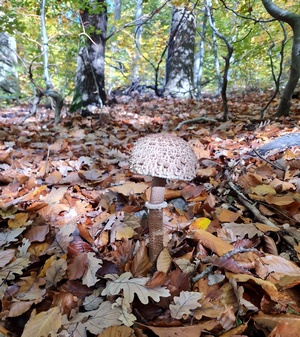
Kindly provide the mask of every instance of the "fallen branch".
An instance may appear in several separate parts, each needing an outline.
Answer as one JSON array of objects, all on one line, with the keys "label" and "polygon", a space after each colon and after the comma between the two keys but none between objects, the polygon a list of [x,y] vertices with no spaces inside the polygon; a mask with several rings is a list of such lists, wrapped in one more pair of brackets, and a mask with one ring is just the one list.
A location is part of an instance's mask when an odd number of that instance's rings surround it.
[{"label": "fallen branch", "polygon": [[233,191],[237,194],[239,200],[245,207],[251,211],[257,220],[267,225],[275,228],[279,229],[281,229],[263,215],[261,213],[254,204],[252,204],[246,196],[240,191],[238,189],[230,180],[228,183],[228,184]]}]

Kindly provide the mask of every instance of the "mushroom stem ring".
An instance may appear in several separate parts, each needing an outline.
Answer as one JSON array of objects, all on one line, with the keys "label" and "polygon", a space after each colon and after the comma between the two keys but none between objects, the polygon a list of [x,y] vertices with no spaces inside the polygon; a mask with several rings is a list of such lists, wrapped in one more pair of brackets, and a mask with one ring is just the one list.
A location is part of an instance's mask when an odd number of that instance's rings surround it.
[{"label": "mushroom stem ring", "polygon": [[154,204],[149,202],[146,202],[145,205],[148,209],[157,209],[159,210],[167,207],[168,203],[167,205],[167,202],[164,201],[164,202],[158,204]]}]

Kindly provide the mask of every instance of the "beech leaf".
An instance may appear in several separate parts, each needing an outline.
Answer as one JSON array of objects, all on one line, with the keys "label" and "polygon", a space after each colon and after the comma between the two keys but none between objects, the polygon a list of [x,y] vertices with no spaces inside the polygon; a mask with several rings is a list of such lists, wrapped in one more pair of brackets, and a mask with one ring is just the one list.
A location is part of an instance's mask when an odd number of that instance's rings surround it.
[{"label": "beech leaf", "polygon": [[193,310],[201,306],[199,302],[197,301],[202,298],[202,294],[198,292],[196,292],[182,291],[179,297],[175,296],[174,299],[174,303],[176,304],[170,304],[169,308],[171,312],[171,316],[176,319],[180,319],[184,318],[185,319],[191,314],[191,310]]},{"label": "beech leaf", "polygon": [[[149,300],[148,298],[150,297],[156,302],[160,301],[160,297],[166,297],[170,296],[169,290],[163,287],[148,288],[145,285],[149,278],[145,277],[141,278],[131,278],[132,274],[130,272],[126,272],[122,274],[121,273],[120,277],[112,281],[108,281],[106,288],[102,292],[102,296],[107,295],[118,295],[123,290],[123,297],[128,300],[129,303],[132,303],[135,293],[143,304],[148,304]],[[106,276],[109,277],[109,275]]]},{"label": "beech leaf", "polygon": [[34,310],[29,321],[25,325],[25,327],[21,337],[39,337],[56,336],[57,331],[61,326],[61,315],[60,311],[58,307],[53,307],[47,311],[43,311],[36,315],[36,310]]},{"label": "beech leaf", "polygon": [[1,251],[0,254],[0,268],[2,268],[10,262],[15,255],[15,250],[13,249],[8,249],[4,251]]}]

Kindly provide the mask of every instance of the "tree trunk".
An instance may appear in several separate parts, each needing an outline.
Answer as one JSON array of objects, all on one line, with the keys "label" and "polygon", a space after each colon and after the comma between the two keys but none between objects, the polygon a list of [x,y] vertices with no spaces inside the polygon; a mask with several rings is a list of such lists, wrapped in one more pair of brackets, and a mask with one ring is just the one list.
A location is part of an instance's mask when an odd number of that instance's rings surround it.
[{"label": "tree trunk", "polygon": [[[222,78],[219,78],[220,74],[220,70],[218,71],[219,67],[220,66],[216,67],[217,71],[219,87],[220,92],[221,90],[221,94],[223,105],[223,119],[225,122],[228,118],[229,109],[228,108],[227,91],[229,71],[230,66],[230,62],[233,52],[233,48],[229,41],[224,35],[219,32],[215,26],[215,22],[213,19],[212,9],[210,0],[206,0],[208,16],[209,22],[213,32],[213,34],[223,40],[226,45],[227,50],[227,54],[223,57],[225,61],[225,64],[223,74],[223,80],[222,82]],[[216,42],[215,45],[217,45]]]},{"label": "tree trunk", "polygon": [[5,94],[12,95],[12,97],[18,97],[20,94],[20,90],[17,71],[16,68],[17,63],[16,48],[16,42],[14,38],[5,33],[1,32],[0,35],[0,90],[4,92]]},{"label": "tree trunk", "polygon": [[140,52],[141,41],[142,35],[142,28],[143,28],[142,24],[143,22],[141,18],[142,18],[143,12],[143,0],[136,0],[136,18],[135,39],[135,43],[136,47],[135,50],[135,54],[133,58],[132,74],[133,82],[137,82],[139,78],[139,61],[141,57]]},{"label": "tree trunk", "polygon": [[195,35],[195,19],[193,13],[186,8],[181,8],[173,6],[171,26],[169,38],[167,59],[166,64],[166,83],[164,93],[164,95],[170,95],[177,98],[189,98],[194,97],[193,78]]},{"label": "tree trunk", "polygon": [[296,14],[280,8],[274,4],[271,0],[261,0],[264,6],[268,13],[276,19],[287,23],[290,25],[293,31],[293,45],[292,50],[290,72],[289,79],[287,83],[275,116],[288,116],[290,111],[291,103],[291,99],[300,77],[300,15]]},{"label": "tree trunk", "polygon": [[121,0],[114,0],[114,20],[120,20],[121,18]]},{"label": "tree trunk", "polygon": [[97,0],[99,1],[89,3],[89,7],[85,7],[81,15],[82,22],[85,33],[88,35],[87,41],[87,45],[81,48],[78,55],[74,97],[72,102],[71,111],[81,108],[83,114],[89,114],[94,111],[95,108],[102,108],[102,107],[106,100],[105,85],[105,65],[104,61],[105,57],[105,50],[107,27],[107,14],[106,3],[102,0]]},{"label": "tree trunk", "polygon": [[204,45],[207,27],[207,20],[208,16],[207,9],[205,6],[203,10],[204,11],[203,15],[202,28],[200,34],[199,50],[195,56],[194,65],[194,75],[195,73],[194,81],[194,85],[197,91],[196,96],[197,100],[201,99],[202,90],[201,83],[203,72],[204,59],[205,51]]},{"label": "tree trunk", "polygon": [[222,89],[222,78],[220,68],[220,64],[218,56],[218,50],[215,25],[215,21],[213,13],[212,5],[211,0],[205,0],[205,4],[207,8],[207,13],[211,28],[212,28],[212,46],[214,58],[215,66],[216,73],[218,82],[218,86],[216,94],[218,96]]}]

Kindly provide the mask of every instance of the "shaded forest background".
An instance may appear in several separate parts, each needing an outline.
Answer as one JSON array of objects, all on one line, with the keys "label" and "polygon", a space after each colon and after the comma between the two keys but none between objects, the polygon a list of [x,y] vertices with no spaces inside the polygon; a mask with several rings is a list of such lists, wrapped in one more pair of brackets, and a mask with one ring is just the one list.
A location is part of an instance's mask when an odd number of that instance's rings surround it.
[{"label": "shaded forest background", "polygon": [[[100,99],[105,103],[120,94],[135,95],[146,94],[148,100],[155,95],[168,96],[170,90],[166,92],[166,71],[171,64],[182,64],[181,72],[187,63],[187,56],[181,51],[176,59],[169,58],[181,47],[171,44],[182,36],[188,27],[180,27],[180,20],[176,23],[174,11],[187,11],[194,21],[194,38],[184,50],[191,49],[193,60],[187,76],[192,85],[187,95],[170,92],[171,96],[190,97],[200,100],[204,93],[217,97],[222,91],[222,86],[226,80],[227,92],[256,91],[269,92],[271,98],[274,91],[281,91],[288,80],[294,33],[290,26],[271,17],[264,7],[263,2],[272,4],[272,1],[179,1],[124,1],[118,0],[105,2],[65,1],[14,1],[1,1],[0,16],[2,32],[13,41],[9,48],[12,59],[16,66],[9,75],[3,77],[0,98],[3,103],[9,98],[17,98],[25,101],[36,96],[50,85],[67,103],[73,102],[73,111],[83,106],[76,99],[76,70],[79,66],[80,52],[85,45],[92,44],[98,48],[101,43],[105,43],[104,57],[103,82],[96,83],[96,89],[103,85],[100,89]],[[278,1],[275,5],[298,16],[299,6],[291,1]],[[107,24],[106,31],[91,23],[94,17],[100,18],[99,23],[104,16]],[[8,59],[4,51],[3,64]]]}]

